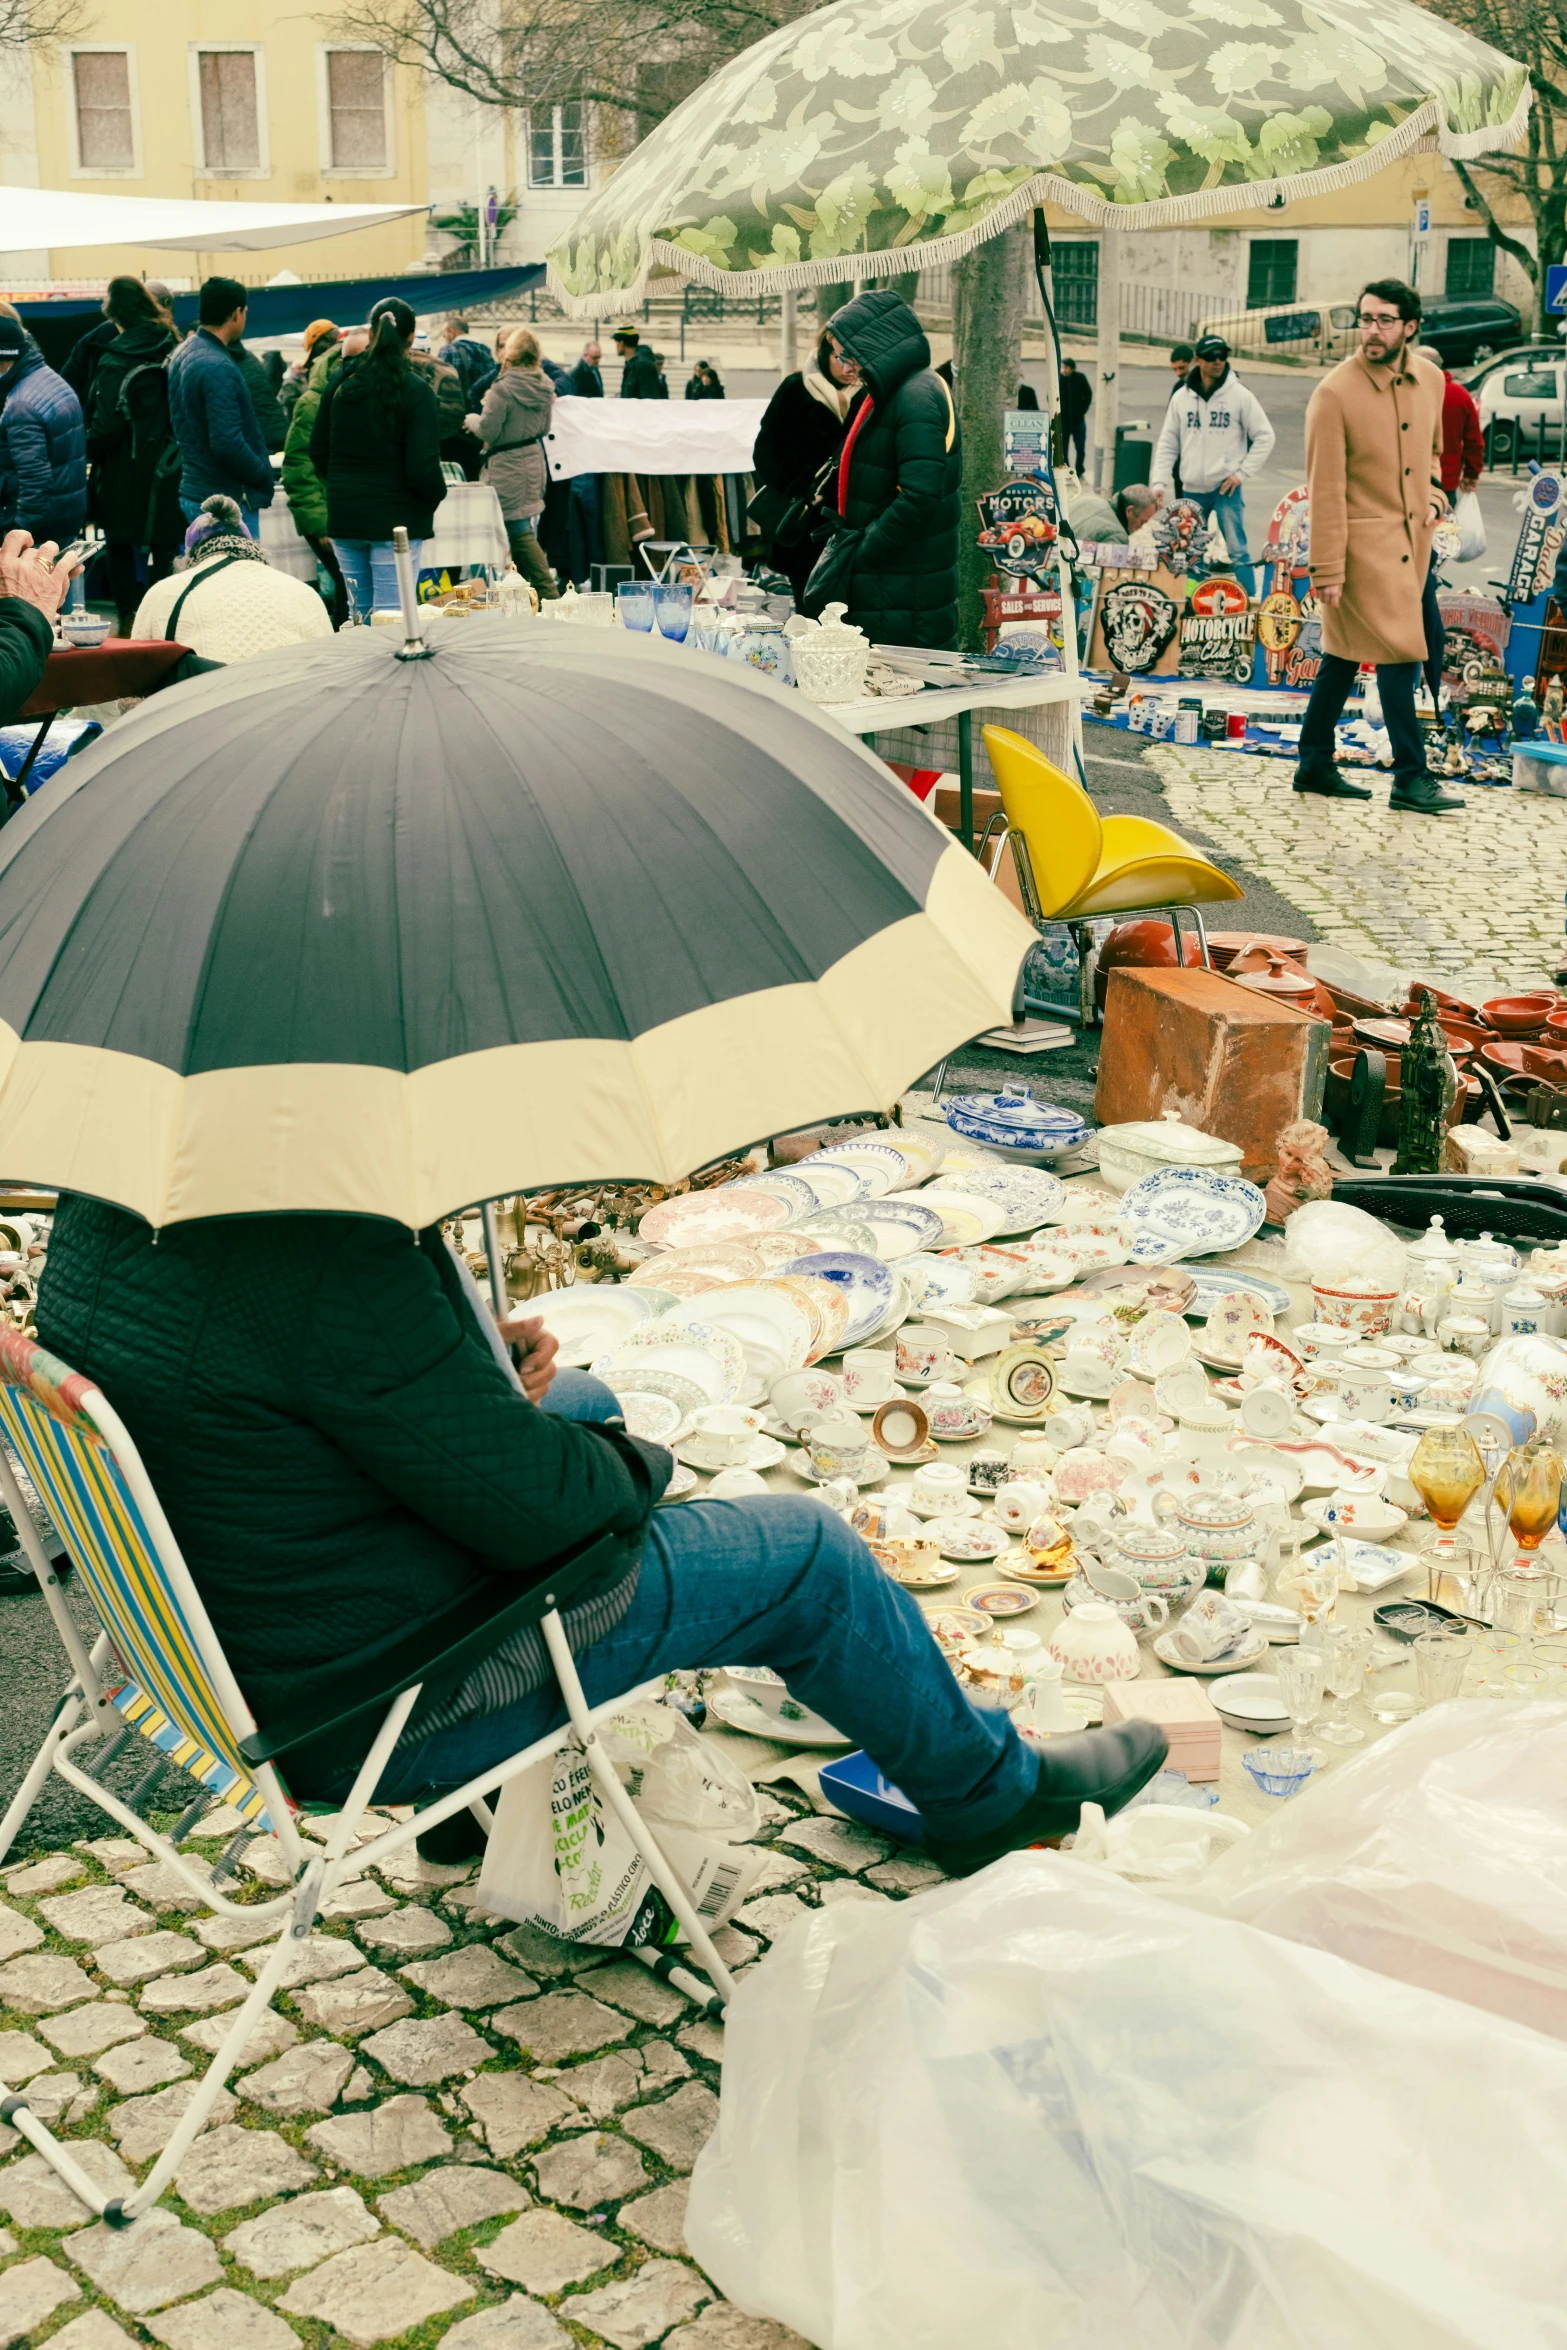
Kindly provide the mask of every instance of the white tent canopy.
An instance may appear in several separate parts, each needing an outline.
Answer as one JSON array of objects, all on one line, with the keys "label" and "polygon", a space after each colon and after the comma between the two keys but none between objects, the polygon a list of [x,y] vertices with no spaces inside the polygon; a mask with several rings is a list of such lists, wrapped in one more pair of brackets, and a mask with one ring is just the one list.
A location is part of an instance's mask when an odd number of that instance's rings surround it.
[{"label": "white tent canopy", "polygon": [[118,196],[8,186],[0,188],[0,254],[114,245],[190,251],[263,250],[337,236],[429,210],[428,205],[403,203],[382,205],[248,203]]}]

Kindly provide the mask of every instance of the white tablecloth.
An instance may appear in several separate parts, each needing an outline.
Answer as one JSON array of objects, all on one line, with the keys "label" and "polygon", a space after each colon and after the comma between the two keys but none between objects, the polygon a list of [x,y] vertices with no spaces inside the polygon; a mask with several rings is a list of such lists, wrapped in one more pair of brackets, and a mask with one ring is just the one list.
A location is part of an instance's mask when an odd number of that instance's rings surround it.
[{"label": "white tablecloth", "polygon": [[[420,568],[458,570],[470,564],[504,570],[511,560],[498,495],[488,483],[452,485],[436,511],[433,536],[424,543]],[[314,585],[317,571],[315,553],[298,532],[286,497],[279,487],[271,505],[260,512],[260,543],[272,567]]]},{"label": "white tablecloth", "polygon": [[551,475],[558,480],[582,473],[615,472],[655,475],[749,473],[757,434],[767,403],[759,399],[632,401],[570,397],[556,401],[544,446]]}]

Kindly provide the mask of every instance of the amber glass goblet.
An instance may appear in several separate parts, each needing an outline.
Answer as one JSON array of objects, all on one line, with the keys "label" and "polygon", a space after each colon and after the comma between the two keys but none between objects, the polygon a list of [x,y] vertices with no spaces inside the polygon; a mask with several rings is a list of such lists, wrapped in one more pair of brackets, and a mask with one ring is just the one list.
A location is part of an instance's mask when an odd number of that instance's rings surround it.
[{"label": "amber glass goblet", "polygon": [[1443,1533],[1452,1532],[1485,1481],[1485,1465],[1473,1438],[1460,1427],[1426,1430],[1411,1458],[1407,1474],[1426,1506],[1433,1524]]},{"label": "amber glass goblet", "polygon": [[1497,1479],[1497,1500],[1507,1509],[1509,1529],[1525,1553],[1533,1553],[1556,1522],[1563,1477],[1562,1455],[1549,1443],[1537,1441],[1515,1448],[1503,1464]]}]

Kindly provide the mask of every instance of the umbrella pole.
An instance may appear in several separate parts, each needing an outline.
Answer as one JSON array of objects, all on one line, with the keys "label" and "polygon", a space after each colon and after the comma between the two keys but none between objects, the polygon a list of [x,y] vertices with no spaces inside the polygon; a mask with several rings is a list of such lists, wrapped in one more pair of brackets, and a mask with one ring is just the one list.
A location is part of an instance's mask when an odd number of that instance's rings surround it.
[{"label": "umbrella pole", "polygon": [[392,535],[399,596],[405,630],[405,642],[396,655],[401,661],[429,658],[433,650],[423,639],[408,532],[405,526],[395,526]]},{"label": "umbrella pole", "polygon": [[1100,452],[1099,493],[1107,499],[1113,494],[1118,403],[1121,231],[1108,225],[1101,231],[1097,291],[1097,441]]}]

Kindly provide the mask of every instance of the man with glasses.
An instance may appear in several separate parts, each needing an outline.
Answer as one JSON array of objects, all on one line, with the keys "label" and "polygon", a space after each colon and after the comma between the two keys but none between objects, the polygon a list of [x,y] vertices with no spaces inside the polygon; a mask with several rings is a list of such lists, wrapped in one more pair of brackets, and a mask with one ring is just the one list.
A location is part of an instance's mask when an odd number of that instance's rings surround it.
[{"label": "man with glasses", "polygon": [[1322,628],[1323,659],[1303,725],[1295,793],[1367,801],[1372,793],[1342,776],[1335,765],[1335,728],[1361,664],[1374,663],[1393,754],[1391,808],[1430,816],[1461,810],[1465,801],[1439,784],[1427,770],[1424,738],[1416,715],[1415,694],[1427,647],[1422,607],[1434,532],[1448,505],[1441,485],[1444,381],[1442,371],[1414,354],[1422,314],[1419,294],[1398,280],[1368,283],[1358,299],[1359,351],[1323,378],[1308,404],[1306,423],[1307,478],[1310,497],[1310,571]]}]

